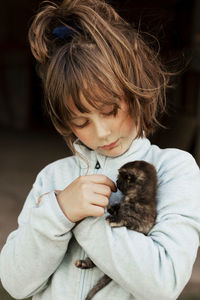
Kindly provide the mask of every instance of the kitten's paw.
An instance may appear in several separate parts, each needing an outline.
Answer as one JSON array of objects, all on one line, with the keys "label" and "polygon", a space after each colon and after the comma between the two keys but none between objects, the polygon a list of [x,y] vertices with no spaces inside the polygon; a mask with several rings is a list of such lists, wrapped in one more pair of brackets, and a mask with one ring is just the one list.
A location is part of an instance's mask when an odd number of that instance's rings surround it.
[{"label": "kitten's paw", "polygon": [[106,217],[106,219],[107,223],[111,226],[109,227],[120,227],[124,226],[124,222],[120,220],[117,220],[114,216],[110,215]]},{"label": "kitten's paw", "polygon": [[124,226],[124,223],[122,222],[111,222],[109,223],[110,227],[120,227]]},{"label": "kitten's paw", "polygon": [[88,268],[87,262],[84,260],[76,260],[75,263],[75,265],[77,268],[86,269]]},{"label": "kitten's paw", "polygon": [[116,204],[111,206],[110,205],[108,206],[107,211],[112,215],[117,215],[118,213],[119,207],[120,209],[120,204]]},{"label": "kitten's paw", "polygon": [[120,227],[116,224],[118,224],[118,222],[115,217],[115,216],[110,215],[106,217],[106,220],[108,224],[112,227]]},{"label": "kitten's paw", "polygon": [[75,262],[75,266],[79,268],[82,268],[83,262],[82,264],[82,260],[76,260]]},{"label": "kitten's paw", "polygon": [[111,221],[112,222],[116,221],[116,218],[114,216],[110,215],[106,217],[105,220],[106,220],[109,225]]},{"label": "kitten's paw", "polygon": [[89,269],[94,267],[95,265],[88,256],[86,259],[82,260],[76,260],[75,262],[75,266],[82,269]]}]

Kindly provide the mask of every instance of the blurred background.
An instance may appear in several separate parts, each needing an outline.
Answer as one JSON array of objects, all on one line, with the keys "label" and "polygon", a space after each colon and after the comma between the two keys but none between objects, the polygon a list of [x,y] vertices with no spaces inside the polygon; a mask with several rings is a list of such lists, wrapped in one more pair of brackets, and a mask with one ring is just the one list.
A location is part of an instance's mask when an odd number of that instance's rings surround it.
[{"label": "blurred background", "polygon": [[[17,217],[22,207],[26,197],[38,172],[46,165],[55,160],[71,154],[63,140],[55,131],[48,117],[44,111],[43,102],[43,94],[40,81],[35,72],[35,62],[31,55],[28,44],[27,33],[32,17],[37,11],[41,0],[6,0],[0,8],[0,167],[0,250],[3,245],[9,232],[15,229],[17,225]],[[167,128],[158,130],[150,139],[161,147],[174,147],[189,151],[200,165],[200,43],[200,1],[196,0],[114,0],[109,1],[125,19],[139,27],[151,44],[158,48],[158,43],[150,36],[154,36],[159,40],[161,58],[173,72],[182,70],[180,74],[173,79],[174,88],[169,90],[167,98],[168,113],[162,118],[162,122]],[[200,254],[195,264],[191,279],[179,299],[184,300],[200,299]],[[0,285],[0,300],[8,300],[12,299]]]}]

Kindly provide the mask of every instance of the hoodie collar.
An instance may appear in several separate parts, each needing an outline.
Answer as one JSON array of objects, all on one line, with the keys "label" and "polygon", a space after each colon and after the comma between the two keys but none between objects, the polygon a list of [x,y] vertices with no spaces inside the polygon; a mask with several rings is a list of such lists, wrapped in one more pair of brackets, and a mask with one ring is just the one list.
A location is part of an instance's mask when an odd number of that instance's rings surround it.
[{"label": "hoodie collar", "polygon": [[142,159],[144,159],[145,155],[149,149],[150,145],[150,141],[146,138],[138,138],[133,141],[131,145],[127,151],[121,155],[116,157],[110,157],[102,155],[95,151],[88,148],[78,139],[74,142],[74,148],[76,149],[77,155],[76,153],[76,158],[78,159],[80,167],[83,168],[87,168],[94,169],[96,165],[97,161],[98,161],[102,169],[109,169],[118,168],[123,164],[127,162]]}]

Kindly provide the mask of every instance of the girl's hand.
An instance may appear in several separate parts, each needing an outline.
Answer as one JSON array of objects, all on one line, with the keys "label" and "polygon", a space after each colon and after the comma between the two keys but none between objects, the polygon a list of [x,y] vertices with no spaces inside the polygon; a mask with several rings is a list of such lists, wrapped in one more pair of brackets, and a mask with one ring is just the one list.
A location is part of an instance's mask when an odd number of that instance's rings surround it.
[{"label": "girl's hand", "polygon": [[77,222],[89,216],[99,217],[104,214],[104,208],[108,205],[110,196],[112,191],[116,193],[116,187],[113,181],[106,176],[97,174],[95,175],[91,175],[81,176],[76,179],[68,186],[62,191],[58,191],[57,198],[59,204],[62,210],[67,217],[71,222]]}]

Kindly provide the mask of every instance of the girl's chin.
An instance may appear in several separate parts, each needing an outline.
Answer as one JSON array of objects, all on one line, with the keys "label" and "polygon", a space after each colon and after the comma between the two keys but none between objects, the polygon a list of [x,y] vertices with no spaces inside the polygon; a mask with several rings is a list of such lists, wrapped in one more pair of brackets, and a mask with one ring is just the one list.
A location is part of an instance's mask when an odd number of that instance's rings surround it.
[{"label": "girl's chin", "polygon": [[116,147],[108,150],[102,149],[101,148],[97,150],[98,153],[109,157],[116,157],[121,155],[125,153],[128,149],[121,147],[121,145],[119,145]]}]

